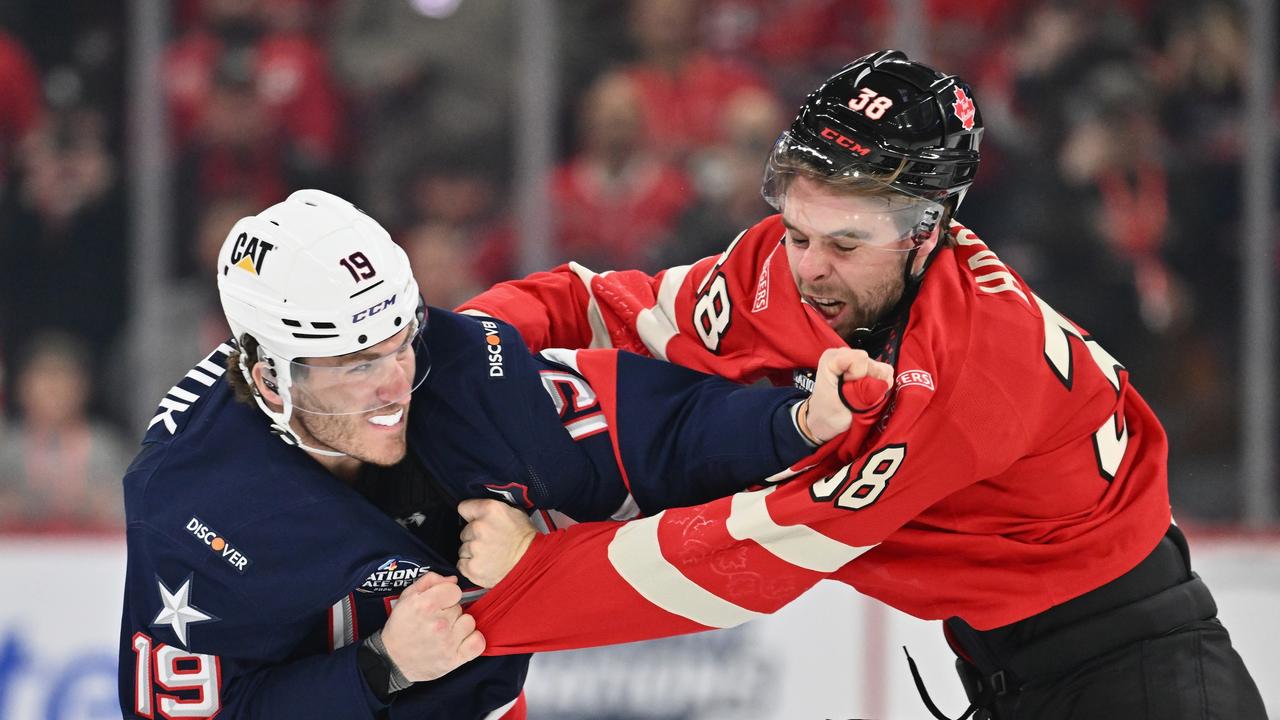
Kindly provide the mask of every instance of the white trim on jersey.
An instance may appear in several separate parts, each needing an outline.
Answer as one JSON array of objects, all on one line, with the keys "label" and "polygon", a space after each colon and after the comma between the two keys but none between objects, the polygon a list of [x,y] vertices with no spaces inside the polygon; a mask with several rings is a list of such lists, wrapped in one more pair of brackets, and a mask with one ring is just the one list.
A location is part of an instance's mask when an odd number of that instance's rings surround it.
[{"label": "white trim on jersey", "polygon": [[648,601],[668,612],[709,627],[722,628],[733,627],[765,615],[741,607],[718,596],[702,587],[686,576],[662,555],[658,531],[664,513],[632,521],[621,527],[610,542],[607,556],[618,574]]},{"label": "white trim on jersey", "polygon": [[330,649],[334,651],[354,643],[354,610],[351,595],[348,594],[330,608]]},{"label": "white trim on jersey", "polygon": [[611,520],[618,521],[626,521],[634,518],[640,516],[640,509],[633,496],[629,492],[625,499],[610,517]]},{"label": "white trim on jersey", "polygon": [[561,348],[549,348],[540,351],[539,355],[551,361],[571,368],[580,375],[581,373],[577,361],[577,350]]},{"label": "white trim on jersey", "polygon": [[666,271],[660,283],[656,305],[641,311],[637,314],[635,325],[636,332],[651,354],[658,359],[667,360],[665,349],[669,340],[680,332],[675,317],[675,303],[677,295],[692,267],[691,265],[672,267]]},{"label": "white trim on jersey", "polygon": [[564,427],[575,441],[593,434],[607,430],[608,426],[603,413],[597,413],[574,420],[564,424]]},{"label": "white trim on jersey", "polygon": [[759,491],[738,493],[732,496],[730,514],[726,522],[726,529],[734,539],[753,541],[780,559],[790,564],[816,572],[831,573],[871,549],[875,545],[863,547],[847,545],[820,533],[805,525],[778,525],[769,514],[766,498],[778,488],[770,487]]},{"label": "white trim on jersey", "polygon": [[583,284],[589,298],[587,313],[587,319],[592,331],[592,337],[589,348],[611,348],[612,344],[610,335],[592,288],[592,281],[598,274],[577,263],[571,261],[567,265]]},{"label": "white trim on jersey", "polygon": [[797,468],[793,467],[785,469],[766,478],[761,483],[769,485],[775,484],[799,475],[814,466],[812,463],[803,467]]},{"label": "white trim on jersey", "polygon": [[517,698],[485,715],[481,720],[501,720],[507,712],[513,708],[519,700],[519,695]]}]

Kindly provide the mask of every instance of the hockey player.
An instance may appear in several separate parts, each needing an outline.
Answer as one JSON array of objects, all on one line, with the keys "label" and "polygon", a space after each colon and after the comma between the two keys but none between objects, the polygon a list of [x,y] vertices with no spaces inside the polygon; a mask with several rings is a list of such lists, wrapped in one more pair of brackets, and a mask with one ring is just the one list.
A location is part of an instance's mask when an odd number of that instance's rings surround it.
[{"label": "hockey player", "polygon": [[520,517],[467,501],[472,573],[503,582],[471,608],[494,653],[605,644],[736,625],[782,606],[822,578],[835,578],[918,618],[942,620],[974,712],[1002,719],[1265,717],[1259,694],[1220,621],[1210,592],[1190,568],[1186,540],[1172,523],[1168,496],[1165,433],[1123,369],[1089,334],[1049,306],[973,232],[951,219],[978,169],[982,121],[967,83],[885,50],[854,61],[811,93],[767,160],[763,194],[778,212],[740,234],[721,255],[649,276],[633,271],[597,274],[575,263],[497,287],[464,306],[514,323],[532,346],[622,347],[744,382],[766,379],[805,385],[824,348],[844,342],[896,367],[889,399],[867,411],[875,417],[794,467],[791,482],[623,524],[593,523],[534,538]]},{"label": "hockey player", "polygon": [[791,389],[751,389],[659,361],[607,350],[531,355],[514,329],[504,323],[423,307],[407,258],[379,225],[342,199],[318,191],[297,191],[284,202],[236,223],[222,249],[217,271],[221,301],[236,339],[197,364],[164,398],[125,480],[128,559],[120,654],[120,696],[125,716],[149,718],[522,718],[527,655],[475,659],[485,643],[459,602],[477,589],[457,576],[460,521],[454,506],[463,497],[499,497],[527,512],[539,508],[541,520],[617,518],[726,495],[783,469],[850,425],[851,414],[836,390],[839,377],[863,378],[850,388],[875,395],[887,391],[891,370],[850,349],[834,350],[823,366],[827,382],[810,399]]}]

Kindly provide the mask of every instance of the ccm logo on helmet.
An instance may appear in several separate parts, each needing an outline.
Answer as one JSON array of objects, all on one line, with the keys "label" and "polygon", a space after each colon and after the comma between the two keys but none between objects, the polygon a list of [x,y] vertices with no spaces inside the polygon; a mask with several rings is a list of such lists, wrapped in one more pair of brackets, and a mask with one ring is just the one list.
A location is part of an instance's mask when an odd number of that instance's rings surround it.
[{"label": "ccm logo on helmet", "polygon": [[274,248],[273,244],[242,232],[238,237],[230,253],[230,262],[235,266],[256,275],[261,273],[267,254]]},{"label": "ccm logo on helmet", "polygon": [[397,296],[393,295],[389,299],[385,300],[357,313],[352,316],[352,323],[358,323],[381,312],[384,309],[393,305],[396,301]]},{"label": "ccm logo on helmet", "polygon": [[829,128],[823,128],[820,134],[823,138],[834,141],[838,145],[862,156],[870,154],[871,150],[863,146],[833,129]]},{"label": "ccm logo on helmet", "polygon": [[504,377],[502,347],[497,324],[491,321],[480,321],[485,331],[489,366],[489,377]]}]

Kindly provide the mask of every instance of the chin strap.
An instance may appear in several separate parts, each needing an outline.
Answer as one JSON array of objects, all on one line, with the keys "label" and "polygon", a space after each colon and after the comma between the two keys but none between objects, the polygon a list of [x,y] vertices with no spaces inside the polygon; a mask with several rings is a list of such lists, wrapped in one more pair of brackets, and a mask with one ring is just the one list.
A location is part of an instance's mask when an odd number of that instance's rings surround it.
[{"label": "chin strap", "polygon": [[287,363],[278,363],[265,348],[260,345],[258,351],[259,357],[271,367],[276,380],[276,391],[281,397],[283,405],[282,411],[276,412],[269,407],[258,390],[246,361],[246,354],[242,352],[239,357],[239,366],[242,374],[252,389],[255,401],[264,414],[272,421],[270,431],[286,444],[298,447],[310,453],[328,457],[347,457],[347,454],[338,451],[315,448],[304,444],[299,436],[290,426],[293,408],[289,389],[291,382]]},{"label": "chin strap", "polygon": [[347,457],[347,454],[338,451],[315,448],[302,443],[297,434],[290,428],[286,426],[282,426],[277,422],[273,422],[271,426],[271,432],[282,440],[285,444],[298,447],[310,453],[330,457]]},{"label": "chin strap", "polygon": [[854,329],[852,337],[848,339],[850,347],[865,350],[875,358],[880,345],[888,336],[890,332],[897,324],[898,320],[910,307],[917,293],[925,272],[935,259],[943,245],[941,237],[925,261],[919,274],[913,274],[912,269],[921,246],[936,230],[940,234],[946,232],[946,228],[938,229],[940,217],[927,217],[917,227],[914,235],[916,239],[913,246],[908,252],[903,268],[903,292],[897,303],[880,317],[869,327]]}]

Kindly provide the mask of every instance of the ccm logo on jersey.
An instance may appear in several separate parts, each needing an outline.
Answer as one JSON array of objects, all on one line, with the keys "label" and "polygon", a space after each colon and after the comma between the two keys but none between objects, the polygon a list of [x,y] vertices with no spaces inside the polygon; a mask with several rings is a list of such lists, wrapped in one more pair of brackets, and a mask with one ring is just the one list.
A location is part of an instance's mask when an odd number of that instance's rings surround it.
[{"label": "ccm logo on jersey", "polygon": [[251,561],[217,533],[197,518],[193,516],[186,525],[186,531],[201,541],[232,567],[242,574]]},{"label": "ccm logo on jersey", "polygon": [[907,370],[898,375],[895,382],[895,387],[899,390],[907,386],[914,385],[924,387],[931,391],[935,391],[935,385],[930,373],[923,370]]},{"label": "ccm logo on jersey", "polygon": [[391,558],[384,562],[365,579],[358,590],[365,593],[393,593],[409,586],[420,576],[428,572],[430,568],[413,561],[399,558]]},{"label": "ccm logo on jersey", "polygon": [[485,337],[487,349],[490,377],[504,377],[503,360],[503,352],[497,323],[485,320],[480,322],[486,332]]},{"label": "ccm logo on jersey", "polygon": [[256,275],[260,274],[263,268],[267,254],[274,248],[273,244],[255,237],[251,237],[242,232],[238,237],[231,250],[229,258],[231,264],[237,267]]}]

